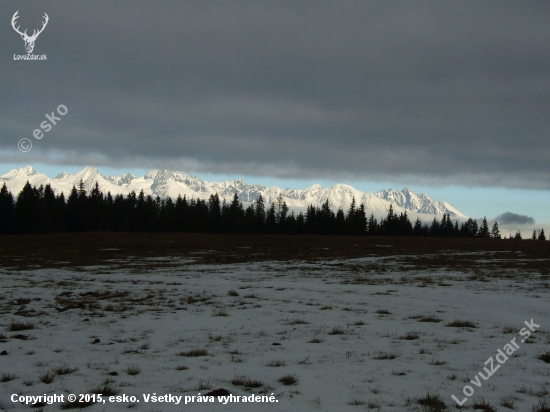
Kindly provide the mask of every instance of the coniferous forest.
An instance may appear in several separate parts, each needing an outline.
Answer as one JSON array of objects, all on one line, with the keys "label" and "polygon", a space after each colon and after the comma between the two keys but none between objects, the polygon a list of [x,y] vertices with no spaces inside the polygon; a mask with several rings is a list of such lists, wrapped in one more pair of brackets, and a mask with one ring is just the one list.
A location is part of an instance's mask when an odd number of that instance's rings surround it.
[{"label": "coniferous forest", "polygon": [[[176,232],[199,233],[266,234],[359,235],[421,236],[483,238],[502,239],[496,221],[490,229],[485,217],[479,225],[476,220],[469,219],[459,225],[457,221],[452,221],[449,215],[443,215],[440,220],[435,219],[429,224],[418,219],[412,224],[406,212],[395,214],[391,205],[386,216],[379,221],[372,215],[367,216],[363,204],[357,205],[354,198],[346,212],[340,208],[335,214],[327,200],[321,207],[309,206],[304,214],[291,212],[281,196],[272,204],[266,204],[261,196],[245,209],[235,193],[231,202],[221,201],[217,195],[211,195],[208,201],[178,197],[175,201],[170,198],[161,199],[132,192],[125,196],[120,195],[103,194],[97,185],[88,193],[81,182],[78,188],[74,186],[66,199],[63,193],[56,195],[50,186],[32,187],[28,182],[15,198],[4,184],[0,191],[0,234],[23,234],[98,231],[123,232]],[[543,230],[533,232],[532,239],[547,240]],[[521,232],[517,233],[509,239],[521,239]]]}]

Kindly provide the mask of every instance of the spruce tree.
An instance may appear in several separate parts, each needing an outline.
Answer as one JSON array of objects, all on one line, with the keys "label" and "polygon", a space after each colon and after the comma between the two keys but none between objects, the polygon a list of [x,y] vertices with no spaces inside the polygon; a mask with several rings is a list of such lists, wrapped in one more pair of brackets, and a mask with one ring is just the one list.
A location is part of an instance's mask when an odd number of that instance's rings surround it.
[{"label": "spruce tree", "polygon": [[439,232],[439,236],[443,236],[446,237],[448,236],[447,227],[447,215],[445,214],[444,213],[441,221],[439,225],[440,229]]},{"label": "spruce tree", "polygon": [[491,237],[494,239],[501,239],[501,235],[499,230],[498,223],[495,221],[493,225],[491,233]]},{"label": "spruce tree", "polygon": [[109,231],[112,223],[113,216],[114,200],[109,190],[104,199],[103,214],[103,218],[101,224],[101,231]]},{"label": "spruce tree", "polygon": [[448,213],[447,214],[447,222],[445,226],[445,232],[446,236],[451,237],[453,237],[455,232],[455,227],[454,229],[453,223],[451,219],[451,215]]},{"label": "spruce tree", "polygon": [[379,231],[379,227],[377,219],[374,216],[372,212],[368,220],[367,226],[368,230],[368,234],[372,236],[373,235],[377,235]]},{"label": "spruce tree", "polygon": [[266,216],[266,232],[270,234],[272,234],[276,232],[277,224],[277,220],[276,207],[274,202],[272,202]]},{"label": "spruce tree", "polygon": [[294,212],[291,212],[289,216],[286,219],[284,223],[284,233],[291,234],[297,234],[297,229],[296,218],[294,214]]},{"label": "spruce tree", "polygon": [[[185,195],[182,199],[179,194],[175,204],[174,218],[176,225],[176,231],[183,232],[191,232],[196,230],[195,214],[191,212],[191,207],[190,203]],[[194,205],[194,199],[193,202]]]},{"label": "spruce tree", "polygon": [[367,226],[367,220],[366,216],[365,207],[363,203],[361,203],[361,204],[357,211],[356,212],[356,220],[357,230],[356,234],[360,235],[364,235],[366,234]]},{"label": "spruce tree", "polygon": [[147,195],[145,202],[145,219],[143,230],[147,232],[154,232],[158,231],[158,206],[160,201],[160,197],[154,200],[151,195]]},{"label": "spruce tree", "polygon": [[440,229],[439,224],[436,219],[435,216],[432,222],[432,225],[430,226],[429,233],[430,236],[439,236],[440,234]]},{"label": "spruce tree", "polygon": [[208,215],[209,233],[219,233],[221,226],[220,227],[221,221],[221,208],[219,196],[217,194],[213,194],[209,197],[208,206]]},{"label": "spruce tree", "polygon": [[206,201],[198,198],[195,202],[194,214],[196,219],[197,231],[201,233],[205,233],[208,228],[208,215],[209,211],[208,206]]},{"label": "spruce tree", "polygon": [[288,216],[289,209],[286,203],[286,202],[283,201],[279,214],[279,220],[278,222],[279,226],[279,230],[280,232],[284,232]]},{"label": "spruce tree", "polygon": [[90,224],[90,230],[100,230],[103,222],[105,218],[104,216],[104,197],[102,193],[99,188],[98,182],[96,182],[93,189],[91,191],[88,199],[88,203]]},{"label": "spruce tree", "polygon": [[281,193],[280,192],[277,198],[277,199],[276,222],[278,226],[278,231],[280,232],[284,232],[284,228],[285,224],[288,214],[289,209],[288,208]]},{"label": "spruce tree", "polygon": [[340,235],[344,235],[346,230],[346,226],[345,215],[342,209],[340,208],[339,208],[336,214],[335,219],[335,230],[336,234]]},{"label": "spruce tree", "polygon": [[78,218],[79,220],[77,224],[78,231],[84,231],[89,230],[90,226],[90,216],[87,192],[84,185],[83,180],[81,179],[78,186],[77,193],[77,200]]},{"label": "spruce tree", "polygon": [[403,235],[407,236],[412,234],[413,232],[413,228],[411,223],[406,212],[405,210],[405,212],[399,214],[399,222],[398,220],[399,226],[397,232],[397,234],[401,236]]},{"label": "spruce tree", "polygon": [[352,201],[348,210],[347,215],[348,219],[351,216],[355,215],[356,205],[355,197],[352,197]]},{"label": "spruce tree", "polygon": [[263,198],[261,193],[256,200],[254,204],[255,205],[254,209],[255,221],[255,231],[258,233],[263,233],[265,229],[265,223],[266,217],[265,206]]},{"label": "spruce tree", "polygon": [[486,238],[490,237],[490,234],[488,225],[486,217],[484,217],[480,226],[478,232],[477,236],[481,238]]},{"label": "spruce tree", "polygon": [[13,195],[9,192],[5,182],[0,190],[0,234],[7,234],[12,233],[14,227],[13,223],[14,215],[14,202]]},{"label": "spruce tree", "polygon": [[330,208],[329,200],[327,199],[321,206],[321,207],[318,211],[317,216],[317,220],[318,232],[322,234],[330,234],[334,233],[335,223],[336,218],[334,214]]},{"label": "spruce tree", "polygon": [[304,216],[302,212],[300,212],[296,218],[296,233],[299,234],[304,234],[305,230],[305,220]]},{"label": "spruce tree", "polygon": [[393,206],[391,203],[386,218],[381,221],[380,225],[380,229],[383,235],[397,235],[399,230],[399,216],[395,215],[393,210]]},{"label": "spruce tree", "polygon": [[18,195],[16,200],[14,213],[15,217],[15,228],[18,233],[34,233],[38,231],[39,205],[40,200],[39,197],[39,191],[35,188],[31,187],[30,183],[27,181],[20,193]]},{"label": "spruce tree", "polygon": [[314,206],[313,205],[309,205],[306,209],[305,217],[305,229],[306,233],[311,234],[317,234],[317,221],[316,210]]},{"label": "spruce tree", "polygon": [[115,232],[123,231],[127,231],[127,227],[126,224],[128,217],[125,210],[126,206],[124,196],[118,193],[113,200],[111,216],[110,229],[108,230]]},{"label": "spruce tree", "polygon": [[60,231],[61,223],[61,217],[58,212],[58,202],[49,183],[41,192],[38,221],[38,232],[43,233],[54,233]]},{"label": "spruce tree", "polygon": [[415,223],[413,229],[413,235],[416,236],[421,236],[422,234],[422,223],[418,217],[417,218],[415,221]]},{"label": "spruce tree", "polygon": [[245,213],[242,204],[239,200],[238,194],[234,193],[233,199],[229,205],[227,215],[224,213],[225,226],[227,226],[229,233],[242,233],[245,229],[244,219]]},{"label": "spruce tree", "polygon": [[133,210],[132,217],[133,217],[132,221],[132,225],[131,232],[140,232],[144,231],[148,219],[147,212],[145,204],[145,198],[144,191],[140,189],[140,192],[137,197],[135,209]]},{"label": "spruce tree", "polygon": [[254,233],[255,231],[256,224],[255,219],[255,213],[253,205],[251,205],[246,208],[244,218],[244,233]]},{"label": "spruce tree", "polygon": [[294,216],[294,212],[291,212],[287,217],[285,220],[284,225],[284,233],[289,234],[287,235],[292,235],[296,234],[296,217]]}]

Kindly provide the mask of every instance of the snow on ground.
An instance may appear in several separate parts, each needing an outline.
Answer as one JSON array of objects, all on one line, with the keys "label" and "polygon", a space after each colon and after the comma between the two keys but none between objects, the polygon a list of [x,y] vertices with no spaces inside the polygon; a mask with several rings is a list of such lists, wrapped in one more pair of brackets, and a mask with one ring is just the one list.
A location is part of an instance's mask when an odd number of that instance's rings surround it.
[{"label": "snow on ground", "polygon": [[[471,408],[474,402],[483,399],[500,411],[509,410],[500,404],[506,397],[518,411],[531,411],[533,406],[548,399],[550,388],[550,365],[536,357],[550,349],[549,283],[536,276],[508,273],[484,277],[450,270],[403,271],[389,259],[373,257],[343,261],[295,262],[270,262],[224,265],[205,265],[182,259],[177,270],[154,267],[158,259],[120,268],[115,260],[109,266],[21,271],[0,269],[0,353],[0,408],[13,411],[60,410],[61,404],[34,406],[11,403],[10,396],[62,395],[110,391],[134,397],[140,402],[105,402],[88,406],[87,411],[121,410],[152,411],[190,410],[229,411],[422,411],[418,401],[435,394],[452,410],[456,407],[451,395],[464,399],[463,388],[468,384],[475,392],[464,405]],[[194,403],[146,403],[143,394],[190,396],[202,395],[222,387],[234,395],[273,395],[277,402],[259,403]],[[514,338],[519,347],[488,380],[480,379],[481,388],[469,382],[487,366],[483,363]],[[541,327],[522,344],[519,332],[531,319]],[[452,327],[447,324],[456,320],[471,321],[474,327]],[[279,379],[290,374],[297,382],[285,386]],[[385,264],[385,271],[368,270],[372,263]],[[195,350],[207,351],[205,356],[184,356]],[[33,330],[17,324],[31,322]],[[254,386],[246,389],[239,380]]]}]

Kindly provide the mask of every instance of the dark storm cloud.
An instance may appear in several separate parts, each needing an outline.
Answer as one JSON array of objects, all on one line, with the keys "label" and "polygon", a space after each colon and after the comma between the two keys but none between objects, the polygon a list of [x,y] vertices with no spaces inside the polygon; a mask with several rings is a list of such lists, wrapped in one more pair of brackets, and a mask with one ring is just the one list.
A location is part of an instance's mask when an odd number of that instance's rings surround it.
[{"label": "dark storm cloud", "polygon": [[[63,163],[174,168],[182,170],[313,178],[353,178],[386,179],[406,177],[409,181],[449,184],[550,188],[549,162],[550,102],[550,2],[488,1],[484,2],[392,1],[178,1],[148,2],[132,0],[103,2],[81,1],[4,1],[0,6],[2,88],[0,162],[46,161]],[[43,12],[49,13],[50,23],[37,40],[34,53],[48,55],[47,62],[13,62],[13,54],[24,54],[23,42],[10,26],[11,15],[19,9],[21,27],[39,28]],[[12,151],[20,138],[29,136],[58,104],[66,104],[70,113],[25,155]]]},{"label": "dark storm cloud", "polygon": [[535,220],[531,217],[510,212],[506,212],[494,218],[495,220],[504,224],[518,224],[522,225],[531,224],[531,225],[535,224]]}]

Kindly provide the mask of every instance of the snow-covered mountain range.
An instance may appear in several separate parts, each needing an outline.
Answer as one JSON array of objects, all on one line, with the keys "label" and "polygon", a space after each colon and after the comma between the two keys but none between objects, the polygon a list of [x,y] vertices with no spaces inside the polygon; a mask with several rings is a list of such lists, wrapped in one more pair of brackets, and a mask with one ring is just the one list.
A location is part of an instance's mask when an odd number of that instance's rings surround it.
[{"label": "snow-covered mountain range", "polygon": [[16,196],[28,180],[34,186],[50,184],[56,193],[64,192],[67,196],[73,185],[78,187],[81,180],[89,192],[98,181],[99,188],[105,193],[125,195],[132,191],[139,193],[142,189],[145,195],[176,198],[180,195],[189,198],[198,198],[207,200],[211,195],[216,193],[222,198],[230,201],[236,192],[245,205],[255,200],[261,194],[266,203],[275,202],[280,193],[289,207],[295,210],[301,210],[310,205],[320,206],[328,199],[331,208],[347,210],[354,197],[357,205],[364,204],[368,213],[373,212],[377,215],[385,214],[392,203],[397,214],[405,210],[413,217],[420,215],[425,219],[430,215],[448,214],[452,217],[461,219],[468,217],[453,207],[448,203],[434,200],[424,193],[417,194],[407,187],[400,191],[390,189],[372,193],[366,193],[344,184],[337,184],[328,188],[317,185],[301,190],[288,188],[284,189],[247,183],[240,179],[223,182],[208,182],[182,172],[176,172],[161,170],[151,170],[141,178],[129,173],[118,176],[105,177],[94,167],[87,167],[75,174],[61,173],[53,179],[34,170],[30,165],[20,169],[14,169],[0,177],[0,187],[5,183],[10,191]]}]

